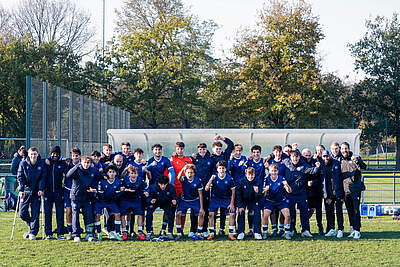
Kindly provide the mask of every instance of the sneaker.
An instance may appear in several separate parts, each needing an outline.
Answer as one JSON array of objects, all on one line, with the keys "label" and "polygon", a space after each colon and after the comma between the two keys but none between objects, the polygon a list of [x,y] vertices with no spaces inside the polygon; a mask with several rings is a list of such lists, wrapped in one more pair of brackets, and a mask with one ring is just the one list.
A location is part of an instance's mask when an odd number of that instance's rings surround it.
[{"label": "sneaker", "polygon": [[354,232],[353,239],[360,239],[361,235],[360,232],[355,230]]},{"label": "sneaker", "polygon": [[218,233],[219,236],[225,236],[225,234],[224,229],[220,229]]},{"label": "sneaker", "polygon": [[[276,237],[278,234],[277,230],[273,230],[271,235],[272,237]],[[267,235],[268,237],[268,232]]]},{"label": "sneaker", "polygon": [[127,240],[128,236],[127,232],[123,232],[122,237],[123,240]]},{"label": "sneaker", "polygon": [[109,235],[109,231],[105,228],[102,228],[102,232],[103,232],[107,235]]},{"label": "sneaker", "polygon": [[355,231],[350,232],[350,235],[348,235],[349,238],[353,238],[354,236]]},{"label": "sneaker", "polygon": [[72,234],[70,231],[67,235],[66,240],[72,240],[73,238],[72,239]]},{"label": "sneaker", "polygon": [[208,238],[209,236],[208,232],[203,232],[202,235],[203,238]]},{"label": "sneaker", "polygon": [[336,235],[337,234],[335,230],[333,229],[332,229],[328,231],[329,232],[325,234],[325,237],[331,237]]},{"label": "sneaker", "polygon": [[194,240],[204,240],[204,236],[203,238],[202,234],[198,233],[195,235],[196,239]]},{"label": "sneaker", "polygon": [[36,240],[36,236],[33,234],[29,234],[29,240]]},{"label": "sneaker", "polygon": [[146,240],[146,236],[142,233],[139,234],[135,237],[140,240]]},{"label": "sneaker", "polygon": [[165,230],[161,230],[159,235],[162,236],[166,236],[167,234]]},{"label": "sneaker", "polygon": [[27,232],[23,234],[23,238],[25,239],[29,239],[29,232]]},{"label": "sneaker", "polygon": [[303,232],[302,232],[301,236],[304,237],[311,237],[309,238],[313,237],[309,231],[307,230]]},{"label": "sneaker", "polygon": [[288,232],[291,238],[292,237],[295,235],[295,231],[291,231],[289,232]]},{"label": "sneaker", "polygon": [[53,236],[51,235],[47,235],[46,238],[46,240],[52,240],[53,238]]},{"label": "sneaker", "polygon": [[65,235],[57,235],[57,240],[64,240],[67,239],[63,236]]},{"label": "sneaker", "polygon": [[112,231],[108,233],[108,238],[111,239],[115,239],[116,237],[116,233],[113,231]]},{"label": "sneaker", "polygon": [[153,234],[152,232],[148,233],[147,233],[146,237],[146,241],[147,239],[148,241],[152,239],[154,235]]},{"label": "sneaker", "polygon": [[350,226],[349,232],[351,235],[354,231],[354,230],[353,226]]},{"label": "sneaker", "polygon": [[288,240],[291,240],[292,239],[291,232],[286,232],[281,236],[284,238]]},{"label": "sneaker", "polygon": [[269,235],[268,232],[264,232],[263,235],[263,239],[267,239]]},{"label": "sneaker", "polygon": [[194,232],[190,232],[188,235],[189,238],[191,238],[196,235],[195,234]]},{"label": "sneaker", "polygon": [[172,233],[168,233],[167,236],[168,239],[170,240],[174,240],[174,237]]},{"label": "sneaker", "polygon": [[286,232],[282,229],[280,229],[277,234],[277,235],[281,236]]},{"label": "sneaker", "polygon": [[180,234],[178,234],[175,239],[177,241],[178,241],[182,240],[183,236]]},{"label": "sneaker", "polygon": [[100,233],[97,234],[97,239],[98,241],[102,241],[103,239],[102,238],[102,234]]},{"label": "sneaker", "polygon": [[254,236],[254,232],[252,231],[248,231],[250,232],[246,233],[246,237],[253,237]]},{"label": "sneaker", "polygon": [[338,230],[337,233],[336,237],[338,238],[342,238],[343,236],[343,231],[342,230]]},{"label": "sneaker", "polygon": [[132,231],[130,234],[131,237],[136,237],[137,235],[135,231]]},{"label": "sneaker", "polygon": [[196,241],[199,239],[197,235],[193,235],[191,238]]},{"label": "sneaker", "polygon": [[244,233],[243,232],[239,234],[237,238],[239,240],[243,240],[244,238]]},{"label": "sneaker", "polygon": [[262,237],[260,233],[255,233],[254,235],[254,239],[257,240],[262,240]]},{"label": "sneaker", "polygon": [[215,237],[216,236],[212,233],[208,236],[207,240],[213,240]]},{"label": "sneaker", "polygon": [[123,241],[123,239],[120,233],[116,233],[115,235],[115,239],[118,241]]},{"label": "sneaker", "polygon": [[229,234],[228,237],[230,240],[236,240],[236,238],[233,234]]},{"label": "sneaker", "polygon": [[75,236],[73,240],[75,241],[73,242],[80,242],[81,241],[80,237],[76,236],[76,238]]},{"label": "sneaker", "polygon": [[88,236],[87,241],[90,242],[95,242],[96,241],[92,234],[91,234],[89,235]]}]

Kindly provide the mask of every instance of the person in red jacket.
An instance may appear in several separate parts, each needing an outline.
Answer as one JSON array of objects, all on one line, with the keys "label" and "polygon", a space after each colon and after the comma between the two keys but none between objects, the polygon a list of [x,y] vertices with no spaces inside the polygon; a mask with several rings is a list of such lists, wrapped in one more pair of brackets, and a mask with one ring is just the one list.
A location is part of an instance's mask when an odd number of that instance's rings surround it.
[{"label": "person in red jacket", "polygon": [[[176,142],[175,147],[175,152],[171,158],[170,159],[172,165],[176,174],[180,173],[183,168],[187,165],[189,164],[193,164],[193,162],[191,158],[187,156],[184,155],[185,148],[185,144],[182,142]],[[174,181],[174,184],[177,195],[179,201],[180,200],[183,193],[182,185],[177,178],[177,174]],[[186,218],[186,214],[182,212],[181,221],[181,225],[182,231],[183,233],[183,230]],[[189,237],[191,237],[196,234],[191,232],[190,232]]]}]

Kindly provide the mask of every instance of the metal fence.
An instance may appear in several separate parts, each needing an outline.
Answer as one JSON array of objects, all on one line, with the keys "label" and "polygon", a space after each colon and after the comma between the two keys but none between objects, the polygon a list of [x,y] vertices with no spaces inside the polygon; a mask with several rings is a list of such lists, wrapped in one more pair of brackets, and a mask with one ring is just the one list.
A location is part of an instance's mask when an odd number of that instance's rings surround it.
[{"label": "metal fence", "polygon": [[107,139],[106,130],[115,128],[120,129],[130,128],[130,113],[121,109],[73,92],[57,87],[51,85],[46,82],[39,81],[27,76],[26,81],[26,143],[27,147],[34,146],[38,147],[40,153],[46,155],[48,154],[52,146],[57,145],[61,147],[63,156],[66,156],[73,147],[79,147],[85,156],[95,150],[101,151],[102,144],[107,143]]},{"label": "metal fence", "polygon": [[362,195],[362,203],[369,204],[400,204],[400,172],[395,171],[391,172],[381,171],[363,171],[363,180],[365,184],[366,188]]}]

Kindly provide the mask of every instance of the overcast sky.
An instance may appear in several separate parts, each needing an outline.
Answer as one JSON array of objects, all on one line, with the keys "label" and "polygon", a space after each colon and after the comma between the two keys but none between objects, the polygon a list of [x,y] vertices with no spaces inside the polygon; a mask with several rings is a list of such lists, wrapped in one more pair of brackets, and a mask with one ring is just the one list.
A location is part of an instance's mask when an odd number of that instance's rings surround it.
[{"label": "overcast sky", "polygon": [[[400,0],[306,0],[312,5],[313,13],[319,16],[325,38],[320,44],[319,49],[322,60],[323,71],[328,72],[335,72],[339,77],[344,78],[349,75],[349,81],[358,80],[363,75],[354,73],[353,60],[347,47],[347,43],[353,43],[362,37],[365,31],[365,20],[379,15],[391,17],[394,12],[400,12]],[[255,25],[257,17],[257,13],[262,7],[266,0],[182,0],[185,5],[191,8],[191,12],[203,20],[211,19],[219,25],[219,29],[216,31],[214,39],[214,56],[219,57],[223,55],[222,50],[229,50],[233,43],[238,29],[242,27]],[[78,6],[86,10],[92,14],[92,18],[98,33],[97,37],[100,44],[102,37],[102,16],[103,0],[73,0]],[[123,0],[105,0],[106,6],[105,35],[107,41],[111,38],[113,34],[114,23],[116,19],[114,9],[123,7]],[[12,8],[18,4],[20,0],[0,0],[1,5],[6,8]]]}]

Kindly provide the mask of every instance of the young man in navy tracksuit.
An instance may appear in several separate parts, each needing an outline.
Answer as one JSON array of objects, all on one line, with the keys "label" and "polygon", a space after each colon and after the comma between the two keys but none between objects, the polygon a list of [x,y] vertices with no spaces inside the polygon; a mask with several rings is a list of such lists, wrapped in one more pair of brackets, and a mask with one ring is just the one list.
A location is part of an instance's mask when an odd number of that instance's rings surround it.
[{"label": "young man in navy tracksuit", "polygon": [[[275,145],[273,148],[272,158],[271,156],[266,157],[267,172],[269,172],[269,166],[273,164],[274,164],[278,166],[278,175],[283,176],[284,178],[286,170],[285,164],[282,161],[284,160],[283,155],[287,156],[284,152],[283,154],[282,147],[279,145]],[[284,234],[284,217],[282,213],[277,209],[274,209],[271,214],[270,219],[271,220],[272,236],[280,235]],[[278,230],[278,220],[279,222],[279,233]]]},{"label": "young man in navy tracksuit", "polygon": [[262,196],[262,187],[255,182],[255,172],[254,168],[250,167],[245,170],[245,176],[236,183],[235,194],[236,207],[238,208],[238,235],[237,239],[241,240],[244,239],[245,223],[245,214],[246,208],[252,213],[254,217],[253,221],[254,225],[254,236],[256,240],[262,239],[261,232],[261,219],[260,215],[261,209],[259,201]]},{"label": "young man in navy tracksuit", "polygon": [[[197,151],[198,153],[193,156],[192,160],[196,167],[196,175],[200,180],[204,188],[208,182],[213,173],[214,165],[214,160],[211,155],[207,149],[207,145],[204,143],[200,143],[197,147]],[[209,236],[207,232],[209,220],[208,222],[209,213],[208,213],[210,198],[210,191],[202,190],[203,200],[203,206],[205,214],[204,213],[203,231],[203,235],[202,233],[203,238],[208,238]]]},{"label": "young man in navy tracksuit", "polygon": [[319,171],[320,163],[316,162],[316,167],[312,168],[307,165],[304,161],[300,159],[299,151],[295,150],[290,152],[290,158],[286,159],[284,162],[287,168],[285,178],[292,190],[292,192],[289,196],[289,205],[291,220],[290,226],[292,235],[294,232],[294,220],[296,212],[296,204],[300,211],[300,215],[302,230],[301,237],[311,237],[308,213],[308,208],[306,187],[307,183],[307,174],[314,174]]},{"label": "young man in navy tracksuit", "polygon": [[237,183],[243,178],[245,178],[245,170],[242,166],[244,165],[247,160],[245,156],[243,154],[242,156],[243,146],[239,144],[235,144],[234,147],[234,153],[231,154],[228,164],[228,171],[231,175],[235,182],[236,183]]},{"label": "young man in navy tracksuit", "polygon": [[128,237],[129,223],[131,216],[138,216],[137,224],[138,222],[138,235],[135,237],[140,240],[145,240],[146,238],[143,232],[144,208],[144,201],[149,195],[147,191],[147,185],[141,176],[139,178],[139,172],[138,168],[130,165],[127,169],[128,176],[125,176],[122,181],[122,185],[125,189],[120,198],[120,207],[122,219],[122,230],[123,234],[122,237],[125,241]]},{"label": "young man in navy tracksuit", "polygon": [[280,216],[284,218],[284,227],[285,231],[283,235],[286,239],[291,239],[290,230],[290,222],[289,201],[287,197],[287,193],[291,193],[291,189],[286,180],[283,176],[279,175],[279,167],[275,164],[270,164],[269,167],[269,174],[265,180],[263,192],[264,196],[264,201],[263,207],[264,211],[263,218],[263,225],[264,239],[268,238],[268,218],[274,210],[278,210],[282,215]]},{"label": "young man in navy tracksuit", "polygon": [[[311,218],[315,210],[318,230],[318,235],[323,235],[324,231],[322,223],[322,213],[323,191],[323,183],[324,179],[322,170],[314,174],[307,174],[307,184],[306,188],[308,201],[309,211],[309,218]],[[302,150],[302,155],[309,167],[315,167],[315,164],[317,161],[321,163],[322,159],[313,157],[310,149],[307,148]]]},{"label": "young man in navy tracksuit", "polygon": [[101,229],[101,215],[104,209],[105,209],[114,215],[115,221],[115,230],[116,234],[111,236],[112,239],[123,240],[121,234],[121,225],[120,210],[117,202],[118,202],[120,196],[124,189],[120,180],[116,177],[117,173],[117,167],[113,165],[110,165],[105,169],[106,179],[94,180],[92,188],[96,189],[94,203],[95,224],[98,235],[98,241],[102,240]]},{"label": "young man in navy tracksuit", "polygon": [[[344,229],[343,222],[343,199],[344,197],[343,182],[340,175],[340,163],[331,157],[327,151],[323,151],[322,154],[322,158],[324,163],[323,168],[325,181],[324,184],[324,199],[326,214],[327,226],[326,237],[336,236],[338,238],[342,238]],[[337,231],[335,229],[335,208],[336,210],[336,214],[337,222],[338,226]]]},{"label": "young man in navy tracksuit", "polygon": [[209,240],[215,238],[215,216],[219,209],[221,214],[229,213],[230,216],[229,221],[229,233],[228,238],[232,240],[237,239],[234,237],[235,225],[235,212],[236,214],[235,205],[235,185],[233,179],[226,171],[227,165],[225,161],[221,161],[217,163],[217,175],[213,174],[209,181],[205,187],[205,190],[208,191],[211,189],[211,195],[209,211],[210,233]]},{"label": "young man in navy tracksuit", "polygon": [[14,155],[10,169],[10,170],[13,175],[17,175],[18,170],[20,162],[26,158],[27,154],[25,146],[21,146],[18,150]]},{"label": "young man in navy tracksuit", "polygon": [[148,191],[149,195],[148,199],[146,215],[146,230],[147,234],[146,239],[149,240],[153,237],[153,213],[158,207],[164,210],[164,213],[167,213],[168,221],[168,235],[167,235],[169,239],[174,239],[173,233],[174,221],[174,211],[177,204],[177,197],[176,193],[175,188],[170,182],[169,178],[163,175],[157,179],[157,183],[150,185]]},{"label": "young man in navy tracksuit", "polygon": [[65,161],[60,158],[61,154],[61,150],[59,146],[55,146],[51,151],[49,158],[45,160],[47,173],[45,193],[44,194],[45,227],[46,239],[52,239],[53,234],[52,227],[53,203],[56,209],[57,233],[57,239],[65,239],[63,234],[64,220],[64,200],[63,183],[64,175],[68,172],[68,167]]},{"label": "young man in navy tracksuit", "polygon": [[[68,240],[72,239],[72,209],[71,200],[70,196],[71,196],[72,181],[70,177],[65,176],[64,183],[64,204],[66,215],[67,230],[68,234],[66,239]],[[81,152],[79,148],[73,148],[71,151],[71,158],[66,159],[66,162],[68,166],[68,171],[74,167],[75,166],[80,164],[81,156]]]},{"label": "young man in navy tracksuit", "polygon": [[[225,167],[226,167],[231,155],[234,148],[234,144],[229,138],[220,136],[221,135],[218,135],[214,137],[214,141],[215,141],[212,146],[212,150],[213,152],[211,156],[214,162],[214,166],[213,173],[215,176],[217,173],[217,169],[216,164],[221,161],[225,161],[226,165]],[[226,216],[225,212],[221,212],[220,217],[220,228],[219,235],[223,236],[225,233]],[[218,141],[223,141],[227,146],[227,147],[224,152],[222,149],[223,145]]]},{"label": "young man in navy tracksuit", "polygon": [[[261,146],[257,145],[254,145],[251,149],[251,159],[248,159],[246,163],[243,166],[243,168],[247,168],[251,167],[254,168],[255,172],[255,181],[258,185],[262,186],[265,178],[265,168],[264,164],[263,159],[261,156]],[[248,216],[249,230],[249,231],[246,236],[251,237],[249,236],[253,236],[254,232],[253,223],[253,217],[252,213]],[[262,200],[261,198],[261,203],[259,204],[263,205]]]},{"label": "young man in navy tracksuit", "polygon": [[202,193],[203,187],[201,182],[199,178],[195,176],[196,168],[194,164],[186,164],[179,173],[177,177],[178,181],[182,184],[182,195],[180,200],[179,198],[176,216],[177,240],[181,239],[183,236],[182,222],[181,220],[182,214],[186,214],[187,210],[191,208],[191,227],[190,232],[193,233],[192,239],[196,240],[203,239],[202,233],[203,229],[204,212],[203,203],[203,197]]},{"label": "young man in navy tracksuit", "polygon": [[[21,198],[20,209],[20,218],[26,223],[29,228],[29,232],[24,234],[24,238],[28,238],[34,241],[39,230],[40,199],[43,195],[43,192],[45,188],[46,176],[46,168],[43,160],[40,160],[37,148],[31,147],[28,151],[28,157],[20,163],[17,175],[17,179],[19,184],[19,197]],[[29,215],[29,207],[31,211]]]},{"label": "young man in navy tracksuit", "polygon": [[72,185],[70,194],[72,209],[72,236],[75,242],[80,242],[80,227],[79,214],[81,209],[84,219],[86,234],[85,238],[89,241],[93,241],[94,239],[92,235],[94,224],[93,212],[90,193],[96,193],[96,189],[92,187],[94,180],[98,179],[99,180],[103,179],[103,176],[92,167],[90,167],[90,158],[86,156],[83,156],[80,164],[76,164],[73,168],[68,171],[66,177],[71,179]]}]

